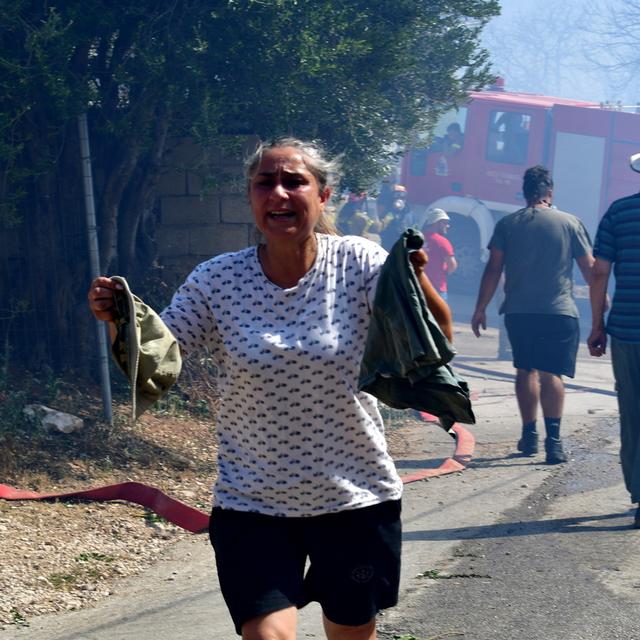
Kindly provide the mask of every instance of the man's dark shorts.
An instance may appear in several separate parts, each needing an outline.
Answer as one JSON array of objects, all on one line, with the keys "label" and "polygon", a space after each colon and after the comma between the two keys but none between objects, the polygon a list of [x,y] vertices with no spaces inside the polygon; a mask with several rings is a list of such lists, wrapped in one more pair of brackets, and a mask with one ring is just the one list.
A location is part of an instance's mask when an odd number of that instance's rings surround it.
[{"label": "man's dark shorts", "polygon": [[506,314],[505,323],[513,354],[513,364],[517,369],[542,371],[561,376],[574,377],[580,335],[578,319],[571,316],[543,314]]},{"label": "man's dark shorts", "polygon": [[[239,635],[243,624],[252,618],[293,606],[300,608],[312,601],[318,601],[328,619],[337,624],[357,626],[367,623],[381,610],[397,604],[400,574],[401,541],[400,500],[332,514],[309,517],[286,518],[214,508],[210,522],[210,538],[216,554],[216,562],[221,590]],[[305,563],[309,560],[309,567],[305,575]]]}]

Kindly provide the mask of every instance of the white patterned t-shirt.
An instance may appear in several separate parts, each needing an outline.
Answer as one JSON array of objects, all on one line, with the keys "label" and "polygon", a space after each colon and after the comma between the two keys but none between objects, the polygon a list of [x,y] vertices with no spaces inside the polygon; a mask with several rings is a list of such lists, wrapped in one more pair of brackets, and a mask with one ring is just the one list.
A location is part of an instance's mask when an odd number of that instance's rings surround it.
[{"label": "white patterned t-shirt", "polygon": [[220,405],[217,416],[218,450],[218,475],[214,488],[214,505],[224,508],[282,516],[310,516],[367,506],[401,497],[402,484],[385,444],[384,427],[375,398],[356,389],[378,274],[387,254],[378,244],[356,236],[341,237],[318,234],[318,252],[314,265],[293,288],[282,289],[267,279],[259,263],[256,247],[217,256],[197,266],[161,315],[176,337],[184,354],[203,346],[210,348],[219,372]]}]

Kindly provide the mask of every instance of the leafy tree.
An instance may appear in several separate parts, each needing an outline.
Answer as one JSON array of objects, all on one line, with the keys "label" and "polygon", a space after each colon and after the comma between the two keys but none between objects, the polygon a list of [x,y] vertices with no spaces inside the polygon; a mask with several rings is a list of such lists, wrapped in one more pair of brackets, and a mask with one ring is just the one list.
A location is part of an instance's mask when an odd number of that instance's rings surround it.
[{"label": "leafy tree", "polygon": [[279,2],[279,11],[273,11],[273,3],[229,4],[220,15],[223,26],[209,21],[206,40],[223,50],[225,41],[235,43],[224,59],[208,58],[208,72],[218,78],[224,95],[237,95],[238,100],[230,104],[230,119],[244,130],[270,136],[286,132],[323,140],[334,152],[345,153],[346,185],[356,188],[370,182],[381,170],[380,161],[388,157],[390,145],[407,142],[416,130],[428,130],[442,112],[463,100],[468,90],[488,82],[486,53],[477,46],[480,30],[497,9],[496,2],[456,2],[403,0],[392,3],[385,1],[336,0],[329,2]]},{"label": "leafy tree", "polygon": [[131,0],[115,3],[99,0],[15,0],[0,5],[0,224],[11,231],[21,250],[3,265],[0,283],[8,309],[25,308],[17,303],[28,300],[21,324],[23,338],[12,341],[34,363],[47,361],[55,368],[82,364],[86,352],[71,345],[91,343],[84,300],[88,274],[83,198],[78,153],[77,115],[88,112],[95,176],[102,270],[139,278],[148,273],[154,256],[153,227],[156,185],[173,142],[190,135],[207,149],[230,139],[230,134],[269,137],[288,133],[323,141],[331,151],[344,153],[345,186],[360,188],[385,171],[394,144],[408,142],[416,131],[428,130],[441,113],[464,100],[467,91],[490,81],[486,52],[478,46],[479,35],[486,22],[499,11],[496,0],[190,0]]}]

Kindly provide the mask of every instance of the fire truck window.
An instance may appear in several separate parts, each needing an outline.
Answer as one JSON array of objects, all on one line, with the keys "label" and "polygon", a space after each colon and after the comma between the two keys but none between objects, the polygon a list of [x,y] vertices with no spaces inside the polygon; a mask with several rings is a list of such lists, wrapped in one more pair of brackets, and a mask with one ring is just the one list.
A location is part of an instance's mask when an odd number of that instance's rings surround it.
[{"label": "fire truck window", "polygon": [[443,152],[449,156],[456,154],[464,147],[464,133],[459,122],[452,122],[447,126],[446,133],[443,140]]},{"label": "fire truck window", "polygon": [[459,109],[446,112],[439,120],[434,129],[432,142],[430,147],[430,151],[435,152],[443,152],[447,155],[452,155],[464,147],[464,136],[468,109],[464,106]]},{"label": "fire truck window", "polygon": [[523,113],[499,111],[493,111],[490,116],[487,144],[487,160],[495,162],[517,164],[525,164],[528,156],[529,135],[531,116]]}]

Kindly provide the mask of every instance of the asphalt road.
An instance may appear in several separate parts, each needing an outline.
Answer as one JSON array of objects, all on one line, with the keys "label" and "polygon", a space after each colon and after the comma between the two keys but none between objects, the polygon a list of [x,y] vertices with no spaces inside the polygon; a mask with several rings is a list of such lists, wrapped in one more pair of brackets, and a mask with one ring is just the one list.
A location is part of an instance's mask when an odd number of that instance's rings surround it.
[{"label": "asphalt road", "polygon": [[[454,363],[477,396],[474,405],[478,421],[472,430],[478,440],[474,460],[464,472],[407,485],[403,505],[404,537],[401,604],[380,616],[380,638],[504,640],[560,639],[567,640],[640,639],[640,531],[630,529],[632,508],[622,484],[617,452],[619,446],[616,403],[609,360],[592,360],[582,348],[576,378],[568,387],[563,431],[571,456],[567,465],[545,466],[542,456],[524,459],[513,454],[520,429],[509,362],[496,361],[497,331],[491,328],[481,340],[474,338],[466,324],[457,324],[455,339],[459,354]],[[94,609],[32,619],[30,628],[5,630],[1,638],[39,640],[160,640],[233,639],[235,635],[217,586],[211,551],[204,536],[196,536],[172,549],[170,555],[140,577],[124,582],[115,593]],[[403,474],[428,466],[435,466],[452,452],[448,436],[426,424],[408,435],[411,453],[396,462]],[[298,638],[323,638],[318,607],[312,605],[301,612]],[[471,300],[452,297],[451,304],[458,320],[467,322]]]}]

